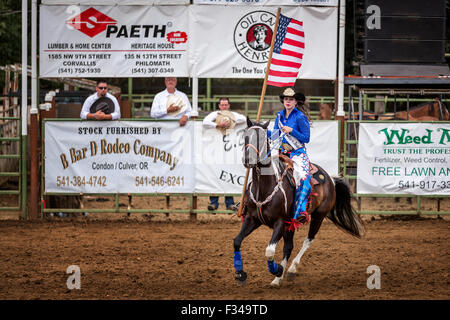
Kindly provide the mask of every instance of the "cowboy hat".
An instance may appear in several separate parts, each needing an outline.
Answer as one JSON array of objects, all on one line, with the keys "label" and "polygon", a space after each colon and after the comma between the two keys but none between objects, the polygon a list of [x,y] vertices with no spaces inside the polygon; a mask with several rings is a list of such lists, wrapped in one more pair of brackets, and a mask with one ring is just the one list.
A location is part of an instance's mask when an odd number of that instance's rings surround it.
[{"label": "cowboy hat", "polygon": [[218,112],[216,120],[216,123],[219,123],[224,120],[228,122],[229,123],[229,127],[227,128],[216,128],[224,135],[226,135],[226,130],[234,128],[236,123],[235,117],[231,111],[227,110],[222,110]]},{"label": "cowboy hat", "polygon": [[280,97],[280,101],[283,102],[283,99],[286,97],[291,97],[296,98],[295,95],[296,95],[295,91],[291,88],[286,88],[283,92],[279,97]]},{"label": "cowboy hat", "polygon": [[101,97],[94,102],[90,108],[90,113],[95,113],[100,110],[104,113],[106,114],[110,114],[114,112],[115,108],[114,103],[111,99],[105,96]]},{"label": "cowboy hat", "polygon": [[166,105],[166,108],[168,108],[172,105],[179,107],[180,108],[176,111],[172,112],[168,112],[168,115],[172,116],[176,116],[183,113],[187,110],[187,105],[183,98],[174,94],[170,94],[172,95],[169,95]]}]

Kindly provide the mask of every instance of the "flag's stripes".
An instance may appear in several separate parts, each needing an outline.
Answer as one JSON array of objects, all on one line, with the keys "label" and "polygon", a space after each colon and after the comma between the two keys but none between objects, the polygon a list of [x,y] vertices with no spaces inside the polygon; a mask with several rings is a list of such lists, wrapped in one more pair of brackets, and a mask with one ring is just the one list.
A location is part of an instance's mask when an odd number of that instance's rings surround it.
[{"label": "flag's stripes", "polygon": [[278,60],[291,62],[296,63],[302,63],[302,59],[298,58],[299,57],[287,56],[281,56],[283,55],[276,53],[278,54],[273,54],[272,59],[274,59]]},{"label": "flag's stripes", "polygon": [[273,58],[272,57],[271,65],[273,65],[275,67],[286,67],[299,69],[302,63],[289,61],[284,60],[280,60]]},{"label": "flag's stripes", "polygon": [[298,72],[287,72],[271,70],[269,71],[269,75],[280,77],[296,77]]},{"label": "flag's stripes", "polygon": [[302,37],[304,37],[304,32],[297,29],[292,28],[288,27],[286,30],[288,34],[291,34],[296,35]]},{"label": "flag's stripes", "polygon": [[282,66],[278,66],[274,65],[273,68],[270,69],[269,72],[273,70],[273,71],[288,72],[298,73],[298,68],[291,68]]},{"label": "flag's stripes", "polygon": [[291,19],[290,23],[293,23],[291,24],[299,26],[303,27],[303,22],[295,20],[296,19]]},{"label": "flag's stripes", "polygon": [[283,45],[279,53],[281,53],[282,48],[283,49],[296,52],[302,53],[304,52],[304,48],[292,46],[293,45],[284,44]]},{"label": "flag's stripes", "polygon": [[291,34],[286,35],[286,38],[289,39],[290,39],[294,41],[303,42],[304,44],[305,38],[304,40],[304,36],[299,36]]},{"label": "flag's stripes", "polygon": [[287,49],[282,49],[280,53],[281,55],[285,55],[298,58],[301,59],[303,58],[303,54],[299,52],[292,51]]},{"label": "flag's stripes", "polygon": [[272,55],[267,84],[269,85],[281,87],[288,86],[294,86],[300,68],[302,64],[305,46],[305,36],[302,22],[280,15],[275,42]]},{"label": "flag's stripes", "polygon": [[267,84],[272,86],[281,87],[292,86],[292,88],[295,84],[296,77],[288,80],[286,78],[278,77],[274,77],[272,76],[268,78],[271,80],[268,80]]},{"label": "flag's stripes", "polygon": [[294,40],[287,37],[286,36],[284,43],[285,44],[293,46],[293,47],[297,47],[304,48],[304,42]]}]

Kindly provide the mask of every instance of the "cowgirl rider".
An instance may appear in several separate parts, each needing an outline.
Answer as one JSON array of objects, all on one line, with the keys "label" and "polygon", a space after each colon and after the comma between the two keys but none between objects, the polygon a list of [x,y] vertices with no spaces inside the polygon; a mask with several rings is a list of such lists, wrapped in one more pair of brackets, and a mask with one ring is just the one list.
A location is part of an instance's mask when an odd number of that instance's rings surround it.
[{"label": "cowgirl rider", "polygon": [[284,109],[277,113],[277,118],[274,125],[274,132],[280,130],[285,133],[282,141],[281,152],[289,156],[292,160],[294,164],[294,178],[296,183],[296,187],[294,204],[294,217],[290,227],[297,228],[299,223],[302,224],[309,222],[309,216],[307,212],[307,202],[312,188],[310,183],[311,179],[310,166],[309,159],[304,145],[310,141],[310,127],[309,116],[306,110],[302,107],[297,108],[297,104],[302,103],[301,98],[304,95],[295,92],[292,88],[287,88],[280,96],[280,101],[283,103]]}]

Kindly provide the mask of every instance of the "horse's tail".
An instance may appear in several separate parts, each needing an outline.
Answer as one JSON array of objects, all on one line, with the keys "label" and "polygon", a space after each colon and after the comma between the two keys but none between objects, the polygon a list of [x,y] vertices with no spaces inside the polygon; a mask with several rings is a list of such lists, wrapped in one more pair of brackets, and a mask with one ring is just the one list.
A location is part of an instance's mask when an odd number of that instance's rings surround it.
[{"label": "horse's tail", "polygon": [[334,224],[342,229],[347,232],[356,237],[361,238],[365,231],[364,225],[362,221],[357,213],[354,209],[351,204],[352,195],[351,192],[350,187],[342,178],[336,177],[332,177],[335,183],[336,197],[336,202],[335,206],[328,215],[328,217]]}]

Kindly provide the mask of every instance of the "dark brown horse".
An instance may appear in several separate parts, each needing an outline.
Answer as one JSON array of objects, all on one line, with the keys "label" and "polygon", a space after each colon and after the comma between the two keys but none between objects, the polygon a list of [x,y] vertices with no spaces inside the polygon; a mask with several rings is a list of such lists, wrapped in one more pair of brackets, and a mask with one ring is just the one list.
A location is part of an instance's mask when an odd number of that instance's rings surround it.
[{"label": "dark brown horse", "polygon": [[[244,220],[240,231],[234,240],[234,254],[235,278],[239,284],[244,284],[247,276],[243,266],[240,248],[243,240],[253,231],[263,224],[273,229],[273,233],[265,252],[269,271],[277,277],[270,283],[274,286],[279,286],[282,279],[293,248],[294,229],[288,227],[292,221],[295,189],[295,185],[292,181],[292,163],[288,157],[270,155],[267,133],[268,122],[262,124],[253,122],[247,118],[247,128],[244,134],[245,143],[244,150],[244,166],[251,169],[252,183],[248,186],[243,206],[243,212]],[[294,259],[288,271],[288,279],[292,279],[302,256],[312,243],[326,216],[336,225],[356,237],[361,237],[364,230],[363,224],[350,204],[351,194],[348,184],[339,178],[331,178],[321,167],[317,166],[319,183],[313,186],[312,197],[308,209],[311,219],[308,234],[299,253]],[[283,258],[281,264],[275,263],[274,259],[276,246],[282,236],[284,240]],[[280,157],[285,161],[279,161]]]},{"label": "dark brown horse", "polygon": [[409,113],[406,111],[395,112],[394,119],[400,120],[421,121],[448,121],[450,117],[449,112],[444,104],[438,99],[436,99],[432,102],[424,103],[410,108]]}]

